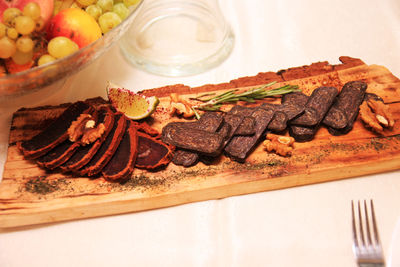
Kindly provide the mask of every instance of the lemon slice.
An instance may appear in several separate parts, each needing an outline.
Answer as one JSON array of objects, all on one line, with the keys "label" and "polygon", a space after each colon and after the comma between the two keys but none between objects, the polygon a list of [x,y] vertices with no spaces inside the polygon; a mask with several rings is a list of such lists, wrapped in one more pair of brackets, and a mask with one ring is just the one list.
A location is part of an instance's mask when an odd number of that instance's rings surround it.
[{"label": "lemon slice", "polygon": [[149,97],[135,93],[129,90],[109,82],[107,86],[107,92],[108,98],[113,106],[119,111],[124,113],[127,117],[134,120],[138,120],[143,119],[150,116],[154,111],[159,103],[159,99],[155,96]]}]

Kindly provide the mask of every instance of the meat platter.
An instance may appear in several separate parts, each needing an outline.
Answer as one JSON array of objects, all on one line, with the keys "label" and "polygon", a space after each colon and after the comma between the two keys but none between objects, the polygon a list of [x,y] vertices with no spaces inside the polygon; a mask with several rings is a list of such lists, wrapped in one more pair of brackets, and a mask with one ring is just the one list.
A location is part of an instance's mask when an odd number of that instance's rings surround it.
[{"label": "meat platter", "polygon": [[175,91],[186,97],[195,97],[206,92],[223,92],[228,89],[236,88],[243,89],[252,88],[274,81],[281,85],[287,84],[298,85],[304,94],[311,95],[315,89],[322,86],[341,88],[349,81],[363,81],[368,85],[367,92],[379,95],[392,111],[395,123],[391,129],[378,134],[366,128],[359,118],[355,118],[353,128],[348,134],[334,136],[324,127],[319,128],[312,141],[304,142],[295,142],[291,157],[284,157],[268,152],[260,145],[241,163],[224,156],[219,157],[210,164],[201,163],[188,168],[171,164],[164,168],[151,171],[136,168],[128,180],[120,183],[109,181],[101,177],[96,179],[47,170],[37,165],[34,161],[25,159],[17,147],[17,143],[32,138],[47,124],[57,118],[69,105],[68,103],[57,106],[46,106],[34,108],[22,108],[14,113],[10,133],[8,153],[0,189],[0,227],[6,228],[126,213],[179,205],[192,202],[292,187],[337,180],[377,173],[400,169],[400,80],[390,73],[385,67],[376,65],[367,65],[359,59],[347,57],[340,57],[341,64],[332,65],[327,62],[322,62],[275,72],[263,72],[251,77],[239,78],[223,84],[209,84],[194,88],[179,84],[141,91],[143,95],[160,97],[160,103],[149,122],[152,127],[160,131],[169,122],[183,119],[172,117],[166,111],[168,104],[168,96]]}]

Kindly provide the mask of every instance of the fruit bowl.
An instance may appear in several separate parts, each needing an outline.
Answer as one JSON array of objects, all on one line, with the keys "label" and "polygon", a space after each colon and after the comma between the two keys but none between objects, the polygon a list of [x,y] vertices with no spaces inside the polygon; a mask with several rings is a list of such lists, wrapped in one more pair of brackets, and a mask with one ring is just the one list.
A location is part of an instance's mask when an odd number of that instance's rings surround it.
[{"label": "fruit bowl", "polygon": [[119,40],[132,24],[136,12],[142,2],[141,0],[133,9],[126,19],[116,27],[91,44],[82,48],[75,53],[45,65],[39,66],[14,74],[10,74],[0,77],[0,99],[26,94],[40,89],[66,78],[92,63],[93,62]]}]

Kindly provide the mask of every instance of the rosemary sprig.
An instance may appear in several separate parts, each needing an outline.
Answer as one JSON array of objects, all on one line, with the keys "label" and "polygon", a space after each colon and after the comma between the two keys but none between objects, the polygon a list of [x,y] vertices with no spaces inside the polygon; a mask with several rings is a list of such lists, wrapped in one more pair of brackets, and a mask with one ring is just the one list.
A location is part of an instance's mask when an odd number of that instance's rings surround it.
[{"label": "rosemary sprig", "polygon": [[266,88],[271,86],[277,82],[272,82],[257,88],[252,89],[239,93],[236,92],[239,90],[230,90],[216,96],[210,97],[209,98],[210,94],[206,94],[193,99],[204,103],[192,107],[195,114],[198,119],[200,116],[197,110],[210,111],[219,111],[222,104],[230,104],[235,103],[239,101],[243,101],[253,103],[257,100],[278,95],[281,95],[293,92],[299,91],[297,85],[287,85],[277,88],[269,90],[266,90]]}]

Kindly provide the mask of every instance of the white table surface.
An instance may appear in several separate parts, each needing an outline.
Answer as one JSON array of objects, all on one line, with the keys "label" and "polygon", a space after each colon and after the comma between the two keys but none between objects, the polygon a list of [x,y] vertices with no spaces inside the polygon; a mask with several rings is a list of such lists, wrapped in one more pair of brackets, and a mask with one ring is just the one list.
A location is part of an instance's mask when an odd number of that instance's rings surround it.
[{"label": "white table surface", "polygon": [[[75,221],[26,228],[16,231],[0,230],[0,266],[222,266],[356,266],[351,249],[350,199],[374,199],[381,237],[386,258],[389,264],[395,228],[400,215],[400,171],[386,173],[320,184],[194,203],[168,208],[122,215]],[[66,81],[57,92],[54,88],[48,88],[33,94],[0,104],[0,178],[2,174],[6,154],[11,115],[18,107],[54,104],[97,96],[105,96],[106,81],[111,80],[133,90],[140,90],[178,83],[183,83],[191,86],[228,81],[241,76],[254,75],[262,71],[273,71],[327,60],[331,63],[338,64],[338,57],[344,55],[360,58],[368,64],[385,65],[395,76],[400,77],[400,3],[396,0],[367,1],[363,0],[305,0],[301,1],[291,0],[268,1],[262,0],[223,0],[220,7],[232,26],[237,40],[232,54],[223,64],[202,74],[183,78],[160,77],[143,72],[129,65],[120,54],[118,46],[114,47],[93,64]]]}]

